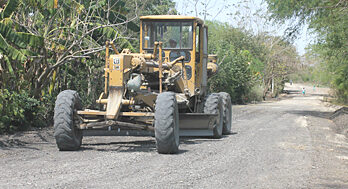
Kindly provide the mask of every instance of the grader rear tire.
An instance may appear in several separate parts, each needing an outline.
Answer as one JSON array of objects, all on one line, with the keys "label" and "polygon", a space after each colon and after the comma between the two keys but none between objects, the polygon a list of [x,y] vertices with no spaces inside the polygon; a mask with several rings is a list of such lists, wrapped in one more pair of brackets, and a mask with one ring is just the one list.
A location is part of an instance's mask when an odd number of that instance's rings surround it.
[{"label": "grader rear tire", "polygon": [[213,93],[209,95],[205,102],[204,107],[204,113],[213,114],[218,114],[218,115],[214,123],[213,130],[213,137],[216,138],[220,138],[222,137],[223,123],[223,105],[222,96],[217,93]]},{"label": "grader rear tire", "polygon": [[56,143],[60,151],[72,151],[77,150],[80,148],[82,141],[82,131],[76,127],[78,122],[78,118],[75,110],[81,110],[81,105],[78,93],[72,90],[65,90],[59,94],[55,103],[54,116],[54,136],[56,140]]},{"label": "grader rear tire", "polygon": [[158,153],[163,154],[172,154],[178,152],[179,144],[179,116],[178,107],[176,99],[175,94],[171,92],[164,92],[159,94],[156,101],[155,112],[155,130],[156,146]]},{"label": "grader rear tire", "polygon": [[229,134],[231,133],[232,119],[232,108],[231,99],[229,94],[225,92],[219,92],[220,96],[222,96],[223,106],[223,129],[222,134],[225,135]]}]

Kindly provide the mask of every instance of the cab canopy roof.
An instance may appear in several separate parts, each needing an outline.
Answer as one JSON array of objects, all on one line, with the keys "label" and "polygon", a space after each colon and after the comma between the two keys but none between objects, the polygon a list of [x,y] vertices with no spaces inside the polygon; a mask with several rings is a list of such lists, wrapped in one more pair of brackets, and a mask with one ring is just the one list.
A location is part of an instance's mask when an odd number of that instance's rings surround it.
[{"label": "cab canopy roof", "polygon": [[205,22],[199,18],[190,16],[174,15],[149,15],[147,16],[142,16],[141,15],[140,20],[196,20],[199,24],[203,24]]}]

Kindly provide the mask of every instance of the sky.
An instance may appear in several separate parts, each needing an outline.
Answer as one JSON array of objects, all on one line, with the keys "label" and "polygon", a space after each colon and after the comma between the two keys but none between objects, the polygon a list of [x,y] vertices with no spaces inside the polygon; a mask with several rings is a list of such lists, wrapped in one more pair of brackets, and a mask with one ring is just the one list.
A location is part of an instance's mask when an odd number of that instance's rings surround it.
[{"label": "sky", "polygon": [[[283,36],[287,28],[290,23],[288,21],[286,24],[282,25],[272,23],[272,22],[262,18],[263,17],[267,16],[267,4],[261,0],[198,0],[198,4],[194,4],[196,0],[174,0],[176,3],[176,8],[180,14],[184,15],[197,16],[203,19],[206,17],[206,20],[214,20],[222,22],[226,22],[230,24],[235,27],[244,27],[252,31],[256,34],[259,32],[268,32],[273,35]],[[299,54],[302,55],[305,53],[305,48],[313,39],[305,27],[303,27],[294,43],[296,47]],[[206,9],[207,14],[204,14]]]}]

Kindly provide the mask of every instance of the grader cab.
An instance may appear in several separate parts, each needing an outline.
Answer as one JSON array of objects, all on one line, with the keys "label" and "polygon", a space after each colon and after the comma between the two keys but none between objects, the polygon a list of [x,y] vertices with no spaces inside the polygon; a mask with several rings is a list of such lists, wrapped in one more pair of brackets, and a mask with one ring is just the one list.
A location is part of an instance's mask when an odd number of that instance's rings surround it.
[{"label": "grader cab", "polygon": [[[226,92],[207,94],[207,78],[217,72],[216,55],[208,55],[208,28],[201,19],[187,16],[144,16],[140,18],[140,53],[134,53],[125,48],[119,53],[112,42],[106,42],[105,81],[105,89],[96,102],[102,105],[100,110],[82,109],[77,91],[68,90],[61,92],[58,96],[56,101],[54,119],[54,134],[58,148],[62,150],[78,150],[81,144],[83,135],[97,131],[104,131],[101,133],[126,134],[130,135],[143,133],[139,131],[154,132],[157,151],[161,153],[178,153],[179,141],[179,136],[211,136],[218,139],[224,134],[228,134],[231,129],[231,98]],[[115,54],[109,54],[112,48]]]}]

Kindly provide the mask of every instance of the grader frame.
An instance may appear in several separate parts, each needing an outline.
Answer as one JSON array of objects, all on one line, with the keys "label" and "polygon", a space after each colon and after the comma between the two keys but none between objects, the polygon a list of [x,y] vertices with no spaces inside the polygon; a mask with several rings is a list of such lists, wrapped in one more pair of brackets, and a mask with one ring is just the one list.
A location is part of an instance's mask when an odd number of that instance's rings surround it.
[{"label": "grader frame", "polygon": [[[140,53],[132,53],[128,49],[124,49],[119,53],[113,42],[106,42],[105,75],[105,84],[104,91],[96,102],[105,106],[100,110],[80,109],[78,94],[74,91],[63,91],[57,98],[55,110],[55,136],[59,150],[77,150],[81,144],[83,132],[86,136],[89,131],[93,131],[97,129],[115,133],[139,133],[139,130],[155,132],[157,152],[162,153],[177,153],[179,145],[179,136],[212,136],[219,139],[223,134],[228,134],[231,129],[231,101],[228,93],[219,93],[207,94],[207,78],[217,72],[216,55],[208,55],[208,28],[201,19],[187,16],[180,16],[162,15],[160,16],[144,16],[140,18]],[[70,122],[65,122],[60,119],[62,107],[70,105],[71,113],[64,115],[70,118]],[[68,98],[72,99],[67,105],[62,102]],[[110,54],[110,45],[115,54]]]}]

